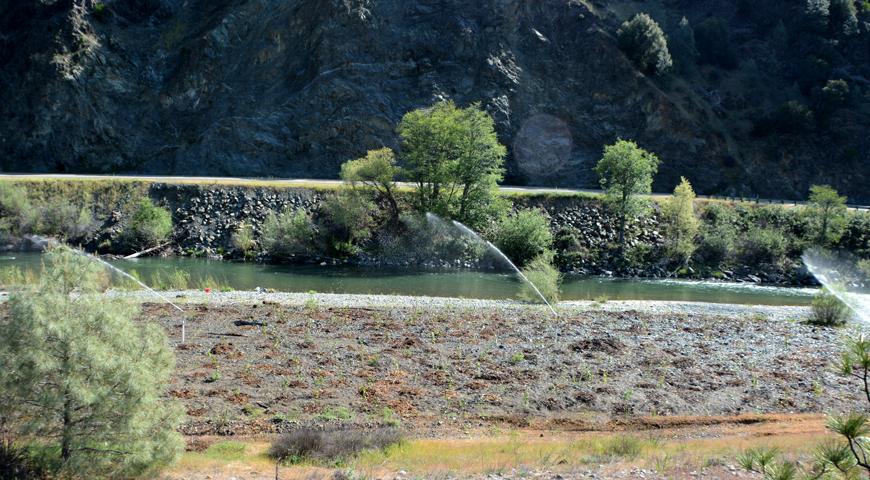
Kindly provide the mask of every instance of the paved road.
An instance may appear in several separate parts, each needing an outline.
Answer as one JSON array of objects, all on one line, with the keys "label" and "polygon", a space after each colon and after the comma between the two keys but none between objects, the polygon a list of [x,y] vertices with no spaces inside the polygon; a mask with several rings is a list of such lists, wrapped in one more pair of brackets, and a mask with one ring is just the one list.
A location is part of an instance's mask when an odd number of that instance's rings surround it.
[{"label": "paved road", "polygon": [[[78,174],[0,174],[0,180],[7,179],[58,179],[81,180],[105,180],[146,181],[168,183],[207,183],[230,184],[248,184],[254,182],[277,186],[338,186],[342,184],[341,180],[319,179],[288,179],[266,178],[214,177],[137,175],[100,175]],[[582,193],[596,195],[602,194],[603,190],[591,189],[573,189],[544,187],[512,186],[502,185],[501,191],[511,193],[544,194],[564,194],[568,195]],[[778,204],[790,206],[801,205],[807,203],[788,200],[749,198],[743,199],[734,197],[712,196],[699,195],[698,198],[706,198],[740,200],[744,200],[768,204]],[[870,206],[858,205],[848,205],[853,209],[868,210]],[[669,196],[668,194],[655,193],[651,197],[660,198]],[[412,183],[399,183],[398,185],[412,187]]]}]

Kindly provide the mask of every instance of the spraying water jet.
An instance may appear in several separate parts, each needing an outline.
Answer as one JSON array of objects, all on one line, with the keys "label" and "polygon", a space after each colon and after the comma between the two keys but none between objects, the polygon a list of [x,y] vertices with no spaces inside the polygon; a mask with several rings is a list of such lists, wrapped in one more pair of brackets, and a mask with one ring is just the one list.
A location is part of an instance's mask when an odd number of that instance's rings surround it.
[{"label": "spraying water jet", "polygon": [[835,296],[853,312],[862,322],[870,324],[870,292],[866,292],[866,285],[858,284],[854,279],[857,275],[852,273],[855,269],[852,264],[856,263],[829,252],[817,249],[812,249],[805,252],[802,256],[803,261],[809,271],[831,294]]},{"label": "spraying water jet", "polygon": [[[163,295],[146,284],[123,270],[96,256],[87,253],[79,249],[71,248],[74,253],[97,262],[127,279],[131,280],[165,302],[170,305],[183,314],[186,312],[183,309]],[[186,322],[184,317],[182,317],[182,343],[185,343],[186,339]]]},{"label": "spraying water jet", "polygon": [[[523,281],[530,286],[533,290],[541,299],[551,311],[554,316],[558,316],[558,314],[550,303],[540,291],[534,283],[530,281],[514,263],[499,249],[489,241],[484,239],[478,234],[468,227],[454,219],[452,223],[460,232],[487,246],[488,249],[508,264]],[[443,223],[445,221],[433,213],[427,213],[426,217],[430,222],[435,221]]]}]

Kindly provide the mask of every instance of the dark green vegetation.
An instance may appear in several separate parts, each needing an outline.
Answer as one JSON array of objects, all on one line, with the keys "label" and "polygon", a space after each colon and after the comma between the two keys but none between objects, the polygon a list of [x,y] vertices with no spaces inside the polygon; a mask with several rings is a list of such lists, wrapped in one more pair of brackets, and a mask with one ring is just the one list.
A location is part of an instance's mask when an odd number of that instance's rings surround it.
[{"label": "dark green vegetation", "polygon": [[163,399],[174,367],[174,357],[163,331],[154,324],[138,325],[133,322],[136,311],[130,303],[105,298],[102,294],[107,287],[106,273],[99,264],[62,246],[46,253],[44,270],[38,284],[17,289],[10,295],[8,313],[0,322],[0,425],[6,461],[19,462],[21,470],[47,470],[62,478],[131,478],[148,475],[177,458],[184,445],[177,431],[183,415],[176,405]]},{"label": "dark green vegetation", "polygon": [[494,129],[508,153],[504,167],[506,182],[587,187],[598,185],[593,169],[602,148],[620,137],[633,139],[663,160],[653,189],[668,192],[685,176],[700,194],[803,199],[812,183],[828,183],[856,203],[868,203],[870,105],[867,80],[870,76],[870,11],[865,0],[727,0],[708,2],[649,0],[553,1],[531,5],[522,0],[443,1],[435,8],[421,0],[275,0],[210,3],[207,15],[196,1],[76,2],[31,0],[5,3],[0,22],[0,169],[6,171],[79,172],[138,172],[165,174],[302,177],[336,177],[341,163],[387,145],[401,156],[402,136],[395,128],[403,116],[438,99],[452,99],[458,106],[479,103],[493,118]]},{"label": "dark green vegetation", "polygon": [[[763,474],[766,480],[829,479],[841,479],[845,480],[863,478],[870,474],[870,450],[865,440],[870,430],[870,418],[864,413],[855,412],[831,416],[828,422],[828,429],[838,437],[818,446],[813,460],[806,465],[793,461],[780,459],[780,452],[775,449],[755,449],[744,452],[738,459],[740,463],[745,469]],[[859,383],[865,400],[870,402],[870,342],[862,336],[851,341],[842,354],[842,361],[840,367],[842,375],[853,378]]]}]

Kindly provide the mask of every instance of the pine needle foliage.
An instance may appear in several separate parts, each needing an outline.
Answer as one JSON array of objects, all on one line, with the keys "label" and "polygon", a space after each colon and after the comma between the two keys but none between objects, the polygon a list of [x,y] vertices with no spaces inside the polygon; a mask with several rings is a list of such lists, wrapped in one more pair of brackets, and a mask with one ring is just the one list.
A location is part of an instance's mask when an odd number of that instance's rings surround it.
[{"label": "pine needle foliage", "polygon": [[104,296],[105,276],[99,265],[65,247],[59,247],[47,253],[39,283],[13,292],[9,300],[10,316],[0,321],[0,385],[5,397],[0,409],[0,417],[11,419],[15,435],[20,441],[51,442],[58,476],[80,478],[132,478],[149,474],[175,460],[182,450],[183,442],[176,430],[182,418],[177,406],[163,398],[175,362],[165,335],[156,325],[137,325],[132,321],[137,309],[129,303]]}]

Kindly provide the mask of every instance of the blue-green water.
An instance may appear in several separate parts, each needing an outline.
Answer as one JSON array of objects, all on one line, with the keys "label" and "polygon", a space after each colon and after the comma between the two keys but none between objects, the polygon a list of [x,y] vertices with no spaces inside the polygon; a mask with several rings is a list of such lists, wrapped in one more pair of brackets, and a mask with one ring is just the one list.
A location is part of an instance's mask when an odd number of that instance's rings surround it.
[{"label": "blue-green water", "polygon": [[[258,287],[284,292],[308,292],[364,294],[384,294],[492,299],[516,298],[521,286],[516,276],[509,273],[472,272],[468,271],[444,272],[428,272],[405,269],[358,268],[339,266],[311,266],[267,265],[186,258],[146,258],[135,260],[118,260],[110,262],[117,267],[136,274],[149,285],[156,274],[164,274],[179,269],[188,272],[193,284],[209,276],[236,290],[252,290]],[[612,300],[652,300],[773,305],[808,305],[816,291],[812,289],[773,287],[730,283],[663,280],[609,279],[590,277],[566,276],[562,286],[562,300],[590,300],[605,297]],[[38,270],[40,263],[39,254],[9,254],[0,256],[0,268],[15,266],[23,269]]]}]

